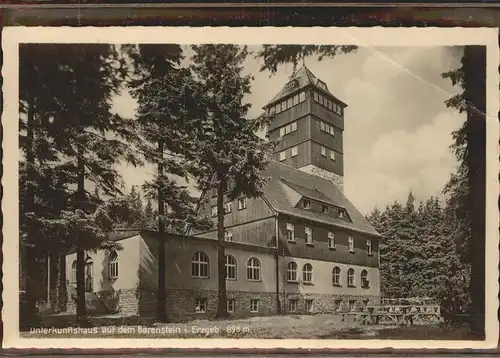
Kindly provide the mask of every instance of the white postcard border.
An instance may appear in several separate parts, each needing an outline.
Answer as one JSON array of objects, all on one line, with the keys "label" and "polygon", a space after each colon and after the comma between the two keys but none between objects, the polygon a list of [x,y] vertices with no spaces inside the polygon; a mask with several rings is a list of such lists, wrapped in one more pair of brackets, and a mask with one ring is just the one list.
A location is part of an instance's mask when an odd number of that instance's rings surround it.
[{"label": "white postcard border", "polygon": [[[3,139],[3,189],[2,212],[4,216],[3,235],[3,296],[4,348],[187,348],[229,348],[250,349],[254,348],[271,349],[275,348],[304,349],[381,349],[389,347],[403,349],[424,348],[475,349],[496,348],[499,330],[497,318],[498,299],[499,225],[498,200],[499,194],[498,175],[500,167],[498,160],[499,149],[498,145],[499,129],[498,117],[499,107],[498,74],[499,54],[497,29],[485,28],[358,28],[354,27],[340,28],[317,27],[305,28],[284,27],[280,28],[265,27],[253,28],[205,27],[201,28],[179,27],[87,27],[83,28],[59,27],[5,27],[2,34],[4,57],[2,73],[4,78]],[[190,44],[213,43],[262,44],[264,38],[267,43],[298,44],[341,44],[364,46],[434,46],[487,45],[487,105],[486,238],[486,341],[433,341],[389,340],[339,340],[293,339],[272,340],[256,339],[166,339],[82,338],[78,339],[24,338],[19,336],[18,269],[19,206],[18,197],[18,95],[19,91],[18,74],[18,44],[23,43],[170,43]]]}]

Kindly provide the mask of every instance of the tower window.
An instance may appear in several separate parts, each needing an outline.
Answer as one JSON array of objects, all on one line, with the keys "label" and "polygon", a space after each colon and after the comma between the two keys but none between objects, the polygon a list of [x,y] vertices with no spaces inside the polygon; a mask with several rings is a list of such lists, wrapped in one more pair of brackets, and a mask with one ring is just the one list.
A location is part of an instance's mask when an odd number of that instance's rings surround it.
[{"label": "tower window", "polygon": [[326,148],[325,147],[321,147],[321,154],[322,156],[326,156]]},{"label": "tower window", "polygon": [[291,123],[291,132],[297,131],[297,122],[295,121]]},{"label": "tower window", "polygon": [[325,131],[326,129],[325,130],[326,126],[325,123],[321,121],[320,124],[320,129],[321,131]]},{"label": "tower window", "polygon": [[314,92],[313,97],[314,95],[314,99],[317,103],[319,100],[318,93],[316,92]]},{"label": "tower window", "polygon": [[322,95],[318,95],[319,99],[319,102],[322,106],[324,103],[324,97]]},{"label": "tower window", "polygon": [[280,130],[280,137],[283,137],[285,134],[285,127],[281,127]]},{"label": "tower window", "polygon": [[294,157],[298,155],[298,147],[296,146],[297,147],[293,147],[291,150],[291,156]]},{"label": "tower window", "polygon": [[335,160],[336,158],[335,157],[335,153],[332,149],[330,152],[330,158],[331,160]]},{"label": "tower window", "polygon": [[293,105],[293,100],[292,98],[288,98],[287,101],[287,108],[291,108]]},{"label": "tower window", "polygon": [[275,107],[275,111],[277,114],[281,112],[281,104],[277,104]]},{"label": "tower window", "polygon": [[291,124],[289,124],[285,126],[285,135],[291,133]]},{"label": "tower window", "polygon": [[298,94],[294,96],[293,99],[293,106],[297,105],[299,102],[299,96]]},{"label": "tower window", "polygon": [[329,134],[333,136],[335,135],[334,128],[335,127],[331,126],[329,128]]},{"label": "tower window", "polygon": [[285,111],[287,109],[286,106],[286,101],[283,101],[281,104],[281,111]]},{"label": "tower window", "polygon": [[303,90],[301,93],[300,91],[299,98],[299,102],[304,102],[306,98],[305,93]]},{"label": "tower window", "polygon": [[286,151],[283,151],[279,153],[279,159],[280,161],[284,161],[286,158]]}]

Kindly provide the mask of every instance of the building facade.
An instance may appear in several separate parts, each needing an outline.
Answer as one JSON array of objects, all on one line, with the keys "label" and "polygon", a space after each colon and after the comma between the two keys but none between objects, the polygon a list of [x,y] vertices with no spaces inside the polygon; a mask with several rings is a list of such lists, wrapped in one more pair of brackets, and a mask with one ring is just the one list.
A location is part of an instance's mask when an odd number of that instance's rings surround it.
[{"label": "building facade", "polygon": [[[335,312],[348,310],[380,298],[379,251],[380,236],[343,193],[344,159],[343,147],[344,111],[347,106],[330,92],[327,85],[303,66],[265,108],[276,115],[266,134],[271,139],[280,139],[272,161],[262,175],[269,178],[262,196],[255,198],[242,197],[231,200],[226,196],[224,218],[226,246],[226,270],[229,313],[235,317],[282,314]],[[213,316],[217,306],[217,231],[205,231],[190,231],[187,236],[164,235],[160,238],[156,232],[127,232],[115,233],[113,238],[122,244],[123,250],[116,253],[99,252],[89,255],[86,271],[89,309],[106,313],[120,312],[125,315],[152,316],[156,315],[158,264],[158,238],[165,240],[166,274],[166,317],[173,322]],[[198,211],[216,219],[217,211],[215,193],[207,192]],[[67,256],[67,277],[75,278],[76,257],[73,252]],[[68,284],[69,297],[74,296],[75,279],[69,279]],[[73,299],[69,299],[68,310],[74,310]]]}]

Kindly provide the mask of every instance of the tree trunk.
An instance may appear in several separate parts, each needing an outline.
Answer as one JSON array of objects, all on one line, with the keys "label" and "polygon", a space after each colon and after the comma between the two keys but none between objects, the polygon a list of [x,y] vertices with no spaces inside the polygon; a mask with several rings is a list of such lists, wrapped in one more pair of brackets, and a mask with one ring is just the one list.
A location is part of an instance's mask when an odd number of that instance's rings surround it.
[{"label": "tree trunk", "polygon": [[469,210],[471,226],[471,242],[468,246],[471,251],[471,274],[470,289],[472,301],[473,315],[472,329],[478,337],[484,337],[485,332],[485,209],[486,191],[485,187],[486,129],[486,48],[482,46],[466,46],[464,52],[465,90],[465,97],[468,103],[467,134],[468,151],[467,156],[469,167],[469,177],[470,193]]},{"label": "tree trunk", "polygon": [[224,209],[224,196],[226,187],[226,183],[225,179],[218,176],[217,199],[217,220],[218,254],[217,258],[218,266],[217,274],[218,278],[218,303],[217,307],[216,318],[228,318],[227,305],[226,275],[225,236],[224,218],[225,214]]},{"label": "tree trunk", "polygon": [[[24,265],[23,269],[25,276],[26,302],[23,308],[27,312],[20,312],[22,317],[25,318],[26,322],[19,322],[23,325],[36,325],[38,322],[38,318],[36,305],[37,297],[37,283],[38,271],[35,248],[33,246],[35,231],[32,227],[28,226],[26,234],[27,236],[24,243]],[[27,148],[26,153],[27,175],[26,182],[27,188],[26,209],[26,213],[34,212],[35,195],[33,186],[35,158],[33,149],[34,131],[33,127],[35,114],[33,100],[28,103],[27,126]]]},{"label": "tree trunk", "polygon": [[[77,259],[76,276],[77,282],[76,295],[77,323],[86,323],[86,311],[85,288],[85,252],[82,246],[81,237],[77,237],[77,244],[76,253]],[[77,191],[78,209],[85,210],[85,170],[83,154],[83,149],[80,144],[78,148],[77,169],[78,180],[77,185]]]},{"label": "tree trunk", "polygon": [[[163,198],[163,185],[159,185],[158,192],[158,214],[159,218],[158,227],[159,234],[158,243],[158,290],[157,313],[157,320],[161,322],[166,322],[166,274],[165,251],[165,224],[161,217],[165,214],[165,204]],[[158,154],[161,159],[158,163],[157,173],[158,179],[163,180],[164,170],[163,163],[162,163],[164,151],[164,146],[163,142],[159,141],[158,146]]]}]

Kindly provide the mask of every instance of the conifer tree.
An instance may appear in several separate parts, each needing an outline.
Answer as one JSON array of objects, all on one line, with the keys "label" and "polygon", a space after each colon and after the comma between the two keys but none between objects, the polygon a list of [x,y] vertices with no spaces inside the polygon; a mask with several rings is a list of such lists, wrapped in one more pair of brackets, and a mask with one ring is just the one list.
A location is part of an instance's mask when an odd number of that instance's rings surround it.
[{"label": "conifer tree", "polygon": [[[208,228],[212,222],[207,218],[196,214],[196,199],[191,196],[187,188],[178,184],[178,178],[188,180],[187,158],[191,149],[187,144],[192,140],[190,136],[193,119],[197,119],[199,102],[196,98],[195,84],[189,69],[181,66],[183,56],[181,47],[177,45],[127,45],[122,48],[131,61],[132,69],[129,80],[132,96],[137,99],[139,105],[136,123],[140,138],[136,145],[147,162],[156,166],[156,174],[152,180],[145,183],[143,187],[147,199],[157,201],[158,232],[162,233],[166,232],[183,233],[189,224],[200,228]],[[165,321],[166,290],[165,283],[165,238],[160,234],[158,249],[158,299],[157,316],[159,321]]]},{"label": "conifer tree", "polygon": [[224,204],[225,193],[231,199],[239,197],[256,197],[260,195],[267,180],[259,175],[267,165],[270,153],[275,144],[259,138],[256,133],[260,129],[268,122],[270,117],[264,113],[256,119],[246,118],[250,105],[245,102],[245,96],[250,93],[252,77],[243,73],[243,64],[248,54],[247,48],[234,45],[202,45],[192,47],[194,54],[192,58],[194,73],[204,97],[203,107],[205,111],[194,133],[193,143],[196,155],[191,158],[192,172],[196,179],[200,190],[205,194],[205,200],[210,199],[210,193],[213,188],[217,196],[218,280],[218,303],[216,317],[221,318],[228,316],[226,290]]}]

